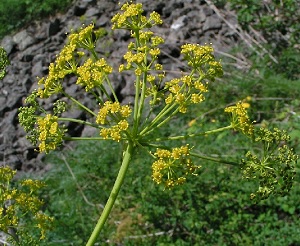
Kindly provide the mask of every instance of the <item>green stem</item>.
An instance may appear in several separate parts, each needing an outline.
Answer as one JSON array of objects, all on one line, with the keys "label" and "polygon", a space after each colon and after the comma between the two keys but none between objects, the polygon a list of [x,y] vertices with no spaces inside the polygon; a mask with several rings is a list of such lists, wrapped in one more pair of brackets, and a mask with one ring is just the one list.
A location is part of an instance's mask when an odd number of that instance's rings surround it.
[{"label": "green stem", "polygon": [[69,141],[74,141],[89,140],[98,140],[96,141],[101,140],[107,140],[109,139],[104,139],[101,137],[64,137],[64,140]]},{"label": "green stem", "polygon": [[116,95],[115,91],[112,86],[111,82],[108,77],[109,76],[105,75],[105,79],[113,95],[115,101],[118,102],[119,102],[118,99],[117,95]]},{"label": "green stem", "polygon": [[[140,121],[142,114],[143,109],[145,100],[146,86],[146,84],[147,72],[144,72],[143,77],[142,88],[141,92],[139,105],[137,117],[137,125],[140,125]],[[146,61],[146,56],[145,59]]]},{"label": "green stem", "polygon": [[135,84],[136,82],[135,89],[135,94],[134,111],[134,120],[133,133],[134,137],[137,133],[138,129],[138,108],[140,89],[140,78],[141,77],[137,76],[136,80]]},{"label": "green stem", "polygon": [[93,123],[82,120],[70,118],[58,118],[59,121],[62,121],[73,122],[86,125],[96,128],[103,128],[100,125]]},{"label": "green stem", "polygon": [[[138,76],[136,77],[135,86],[135,93],[134,110],[134,114],[133,118],[134,118],[133,132],[133,136],[136,136],[138,131],[139,123],[139,118],[138,114],[139,110],[139,106],[140,90],[140,76]],[[140,47],[139,33],[139,29],[133,29],[134,34],[135,32],[136,48]]]},{"label": "green stem", "polygon": [[144,132],[143,131],[143,135],[145,135],[151,133],[154,129],[159,128],[163,125],[169,122],[173,117],[173,116],[177,114],[179,110],[179,107],[173,111],[168,117],[154,127],[150,128],[148,131]]},{"label": "green stem", "polygon": [[122,164],[109,197],[102,213],[93,232],[92,233],[86,245],[87,246],[93,246],[95,243],[107,219],[110,213],[118,195],[120,189],[123,183],[129,164],[130,161],[133,153],[134,147],[132,142],[129,142],[123,158]]},{"label": "green stem", "polygon": [[97,117],[97,114],[96,114],[88,108],[74,98],[66,93],[64,93],[65,95],[66,96],[80,107],[92,115],[96,117]]},{"label": "green stem", "polygon": [[216,133],[227,130],[234,128],[230,125],[229,126],[223,127],[216,129],[208,131],[192,134],[177,136],[171,136],[164,138],[156,138],[155,140],[156,142],[160,141],[173,140],[187,139],[188,138],[195,137],[203,135],[207,135],[209,134]]},{"label": "green stem", "polygon": [[176,105],[175,103],[171,105],[170,104],[166,105],[165,106],[159,113],[152,121],[149,125],[144,128],[140,133],[140,136],[142,136],[146,134],[146,133],[150,131],[154,128],[156,123],[160,121],[159,120],[172,110],[175,106]]}]

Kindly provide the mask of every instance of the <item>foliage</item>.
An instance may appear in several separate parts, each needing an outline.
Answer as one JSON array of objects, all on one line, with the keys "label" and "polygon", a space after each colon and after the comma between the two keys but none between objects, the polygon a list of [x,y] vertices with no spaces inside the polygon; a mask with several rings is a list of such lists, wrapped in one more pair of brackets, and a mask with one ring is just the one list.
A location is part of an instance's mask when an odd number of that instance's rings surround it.
[{"label": "foliage", "polygon": [[[261,32],[263,36],[267,41],[266,47],[272,55],[276,57],[279,63],[272,63],[272,65],[276,71],[286,75],[288,78],[295,79],[300,78],[299,71],[295,68],[300,65],[299,55],[300,55],[299,43],[300,37],[300,29],[299,25],[300,19],[300,3],[294,0],[282,1],[274,0],[267,2],[252,0],[253,1],[235,0],[230,1],[232,7],[237,11],[239,23],[246,31],[249,27],[253,27],[257,31]],[[265,62],[269,63],[271,62],[265,59]]]},{"label": "foliage", "polygon": [[[50,229],[53,218],[40,211],[44,202],[37,197],[37,191],[43,187],[44,183],[38,180],[27,179],[19,182],[15,187],[12,180],[16,173],[17,172],[6,166],[0,168],[0,231],[4,232],[8,237],[9,241],[16,245],[39,245],[38,242],[46,237],[45,232]],[[34,235],[39,230],[40,235],[36,237]]]},{"label": "foliage", "polygon": [[23,27],[25,25],[29,24],[31,21],[43,18],[58,11],[62,11],[72,3],[72,0],[58,1],[60,0],[45,0],[47,1],[39,0],[1,0],[0,5],[0,24],[1,22],[0,31],[0,38],[19,28]]},{"label": "foliage", "polygon": [[1,81],[4,77],[6,73],[5,68],[9,65],[9,61],[7,57],[7,54],[3,47],[0,47],[0,79]]},{"label": "foliage", "polygon": [[275,0],[270,1],[266,2],[255,0],[230,0],[231,7],[237,10],[238,20],[242,27],[247,30],[252,25],[255,29],[263,32],[263,36],[269,40],[274,40],[275,34],[278,33],[284,37],[288,33],[292,34],[288,38],[288,44],[292,46],[298,42],[299,38],[299,33],[300,29],[298,24],[300,20],[299,9],[299,2],[292,0],[283,1]]},{"label": "foliage", "polygon": [[[105,227],[99,242],[102,245],[189,245],[193,244],[218,245],[226,244],[271,245],[296,244],[300,242],[299,233],[299,220],[297,215],[299,208],[298,200],[299,192],[299,175],[296,176],[295,185],[288,196],[277,198],[273,197],[260,203],[249,203],[249,195],[253,190],[255,183],[243,180],[238,169],[231,166],[222,166],[210,161],[199,161],[202,167],[197,177],[192,178],[179,189],[165,190],[154,185],[151,179],[150,157],[145,156],[143,152],[139,152],[133,160],[123,187],[115,205],[114,211]],[[121,150],[115,142],[86,141],[77,143],[76,148],[64,152],[65,158],[77,180],[74,180],[60,153],[50,153],[45,161],[53,166],[50,173],[45,174],[48,190],[44,190],[44,197],[49,203],[52,214],[56,215],[57,226],[51,233],[46,245],[54,245],[60,242],[66,245],[82,245],[82,239],[88,238],[91,227],[89,222],[97,218],[98,209],[88,205],[78,188],[79,184],[88,200],[97,206],[105,202],[108,196],[108,191],[117,172]],[[225,156],[232,160],[239,159],[241,153],[252,147],[245,144],[245,140],[242,135],[238,137],[233,133],[217,136],[210,135],[203,141],[196,139],[191,143],[198,151],[212,155]],[[194,118],[185,114],[184,119],[179,118],[167,127],[161,129],[160,136],[167,135],[169,131],[181,133],[190,129],[185,123]],[[221,115],[217,112],[210,115],[208,119],[214,119],[216,124],[220,124]],[[207,120],[198,120],[192,127],[198,127]],[[299,125],[300,121],[296,118],[290,122]],[[292,139],[296,147],[297,136]],[[194,109],[200,115],[199,106]],[[76,212],[80,216],[73,216]]]}]

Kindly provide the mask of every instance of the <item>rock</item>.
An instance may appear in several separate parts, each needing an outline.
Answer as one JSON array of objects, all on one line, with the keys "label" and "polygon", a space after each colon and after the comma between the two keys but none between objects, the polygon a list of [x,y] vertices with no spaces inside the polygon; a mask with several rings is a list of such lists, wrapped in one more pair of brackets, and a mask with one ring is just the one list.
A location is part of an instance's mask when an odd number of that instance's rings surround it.
[{"label": "rock", "polygon": [[48,35],[47,35],[48,37],[52,36],[56,34],[61,30],[60,25],[60,20],[56,18],[53,22],[50,22],[48,29]]},{"label": "rock", "polygon": [[34,44],[35,40],[35,38],[28,34],[29,33],[25,30],[22,30],[13,36],[13,42],[15,42],[16,43],[19,50],[21,51]]},{"label": "rock", "polygon": [[8,36],[6,36],[2,39],[1,44],[2,47],[4,48],[8,55],[10,55],[13,50],[13,48],[14,48],[16,44],[13,39],[9,34]]},{"label": "rock", "polygon": [[90,8],[85,12],[84,16],[87,17],[87,18],[100,16],[100,14],[99,9],[95,8],[96,7],[92,7]]},{"label": "rock", "polygon": [[174,30],[177,30],[186,25],[186,24],[188,20],[186,15],[184,15],[180,17],[173,22],[170,28]]},{"label": "rock", "polygon": [[104,15],[100,15],[102,16],[98,19],[96,21],[95,25],[98,27],[103,27],[110,23],[110,19],[106,16]]},{"label": "rock", "polygon": [[44,76],[43,71],[43,64],[41,60],[39,61],[37,61],[33,66],[31,71],[31,75],[34,77],[40,77],[40,78]]},{"label": "rock", "polygon": [[216,29],[220,29],[222,26],[221,20],[219,18],[215,13],[214,15],[208,16],[206,19],[203,27],[203,31],[206,31]]},{"label": "rock", "polygon": [[6,103],[5,105],[6,100],[6,96],[0,94],[0,117],[2,115],[3,111],[6,107]]},{"label": "rock", "polygon": [[35,39],[36,38],[38,42],[40,42],[48,38],[49,36],[48,37],[49,24],[45,22],[41,23],[40,23],[39,27],[38,25],[35,35]]},{"label": "rock", "polygon": [[31,77],[32,76],[26,75],[22,81],[21,80],[21,84],[23,91],[28,92],[29,92],[29,90],[31,87],[33,83],[33,81]]},{"label": "rock", "polygon": [[87,7],[82,5],[78,6],[77,4],[74,9],[73,15],[74,14],[75,16],[79,16],[79,17],[85,14],[85,13],[87,9]]}]

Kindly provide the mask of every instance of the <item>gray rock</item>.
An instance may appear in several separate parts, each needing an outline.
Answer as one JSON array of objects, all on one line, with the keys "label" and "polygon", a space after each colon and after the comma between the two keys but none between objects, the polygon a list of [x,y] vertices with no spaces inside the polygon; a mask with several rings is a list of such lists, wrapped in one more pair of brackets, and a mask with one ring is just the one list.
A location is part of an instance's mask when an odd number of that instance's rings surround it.
[{"label": "gray rock", "polygon": [[40,77],[40,78],[44,76],[43,71],[43,67],[42,60],[40,60],[34,64],[31,71],[31,75],[34,77]]},{"label": "gray rock", "polygon": [[41,24],[37,27],[35,35],[34,35],[36,39],[40,42],[48,38],[48,34],[47,31],[49,28],[49,24],[45,22],[41,23],[39,23]]},{"label": "gray rock", "polygon": [[96,17],[100,15],[99,9],[94,7],[89,8],[85,13],[84,16],[88,18],[91,17]]},{"label": "gray rock", "polygon": [[48,29],[48,37],[52,36],[56,34],[61,30],[60,25],[60,21],[57,17],[54,21],[50,22]]},{"label": "gray rock", "polygon": [[180,17],[173,22],[170,28],[174,30],[177,30],[181,28],[186,25],[186,24],[188,20],[186,15],[184,15]]},{"label": "gray rock", "polygon": [[11,36],[7,35],[9,36],[6,36],[2,39],[1,44],[2,47],[4,48],[8,55],[11,54],[11,53],[13,49],[16,44]]},{"label": "gray rock", "polygon": [[106,16],[105,15],[101,15],[101,17],[97,19],[95,25],[98,27],[103,27],[107,25],[110,21],[110,19]]},{"label": "gray rock", "polygon": [[13,36],[13,40],[17,45],[18,49],[22,51],[23,50],[32,45],[35,43],[35,38],[30,35],[26,30],[22,30]]},{"label": "gray rock", "polygon": [[206,19],[203,27],[203,31],[206,31],[216,29],[220,29],[222,26],[221,20],[219,18],[215,13],[214,15],[208,16]]},{"label": "gray rock", "polygon": [[1,114],[6,107],[6,103],[5,105],[6,100],[6,96],[2,95],[0,95],[0,117],[1,115]]}]

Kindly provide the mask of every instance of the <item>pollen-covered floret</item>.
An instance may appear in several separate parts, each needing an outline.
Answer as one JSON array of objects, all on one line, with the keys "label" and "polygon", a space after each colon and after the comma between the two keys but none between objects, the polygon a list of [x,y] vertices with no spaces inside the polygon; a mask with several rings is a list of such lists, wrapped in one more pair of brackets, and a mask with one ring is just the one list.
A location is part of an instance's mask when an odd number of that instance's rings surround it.
[{"label": "pollen-covered floret", "polygon": [[232,117],[231,124],[234,129],[239,130],[244,134],[250,137],[253,137],[254,131],[254,127],[252,122],[251,122],[247,113],[247,111],[242,102],[238,102],[235,106],[230,106],[226,108],[225,107],[225,112],[231,113],[232,115]]},{"label": "pollen-covered floret", "polygon": [[157,160],[153,162],[152,167],[152,180],[158,184],[163,184],[166,188],[170,189],[177,185],[183,184],[186,180],[186,177],[191,174],[196,175],[196,171],[200,167],[193,164],[192,160],[189,157],[189,152],[190,150],[188,145],[177,148],[173,148],[172,150],[161,149],[157,149],[156,153],[154,154],[157,158]]},{"label": "pollen-covered floret", "polygon": [[112,139],[116,141],[120,141],[122,137],[121,136],[121,132],[128,130],[129,124],[126,118],[130,116],[132,110],[131,109],[128,105],[122,105],[121,106],[119,102],[116,102],[106,101],[100,109],[97,116],[96,121],[96,123],[102,125],[107,124],[111,126],[107,128],[102,128],[100,131],[100,135],[105,139],[111,138]]},{"label": "pollen-covered floret", "polygon": [[38,94],[40,98],[47,98],[54,94],[62,93],[63,89],[63,80],[67,75],[72,74],[79,75],[78,84],[85,86],[86,90],[88,90],[102,83],[103,75],[111,73],[112,69],[103,58],[98,60],[97,58],[95,62],[91,62],[89,58],[84,65],[78,68],[77,65],[81,63],[80,60],[86,53],[81,49],[85,49],[89,51],[93,50],[95,46],[95,35],[96,39],[102,35],[103,37],[103,31],[99,30],[94,30],[94,25],[92,24],[86,27],[82,27],[79,32],[73,32],[68,37],[69,41],[57,56],[55,61],[49,65],[49,73],[47,77],[40,78],[38,82],[39,85]]},{"label": "pollen-covered floret", "polygon": [[181,46],[181,52],[184,56],[184,59],[187,61],[189,66],[198,71],[201,76],[201,77],[209,79],[213,81],[216,77],[220,77],[223,75],[223,71],[222,66],[220,62],[216,61],[213,54],[214,50],[212,46],[206,45],[203,46],[198,44],[186,44]]},{"label": "pollen-covered floret", "polygon": [[202,94],[208,91],[207,86],[206,84],[203,84],[199,78],[195,78],[192,76],[185,75],[180,78],[176,78],[169,81],[165,83],[165,85],[164,89],[170,92],[170,94],[165,98],[165,102],[166,104],[170,104],[174,103],[178,104],[178,108],[179,112],[184,113],[186,113],[188,105],[193,104],[201,103],[205,100],[205,96]]},{"label": "pollen-covered floret", "polygon": [[39,151],[48,153],[50,150],[54,150],[55,149],[62,143],[64,135],[65,130],[64,128],[60,128],[57,121],[58,117],[50,114],[48,114],[44,117],[42,117],[38,118],[37,122],[39,135],[38,139],[40,143],[39,146]]},{"label": "pollen-covered floret", "polygon": [[86,91],[89,91],[95,87],[102,85],[103,81],[104,80],[106,75],[110,74],[112,71],[112,67],[108,65],[106,61],[102,58],[94,62],[89,57],[82,66],[78,67],[77,70],[78,79],[76,83],[82,86],[84,86]]},{"label": "pollen-covered floret", "polygon": [[139,28],[140,30],[146,27],[150,27],[158,24],[162,24],[162,21],[159,14],[155,12],[151,13],[149,18],[148,19],[144,16],[142,15],[144,11],[143,11],[141,3],[133,4],[135,3],[126,3],[122,5],[121,9],[124,13],[117,13],[117,14],[113,16],[112,20],[111,20],[113,24],[112,29],[119,29],[124,28],[129,29],[133,28],[134,29]]}]

